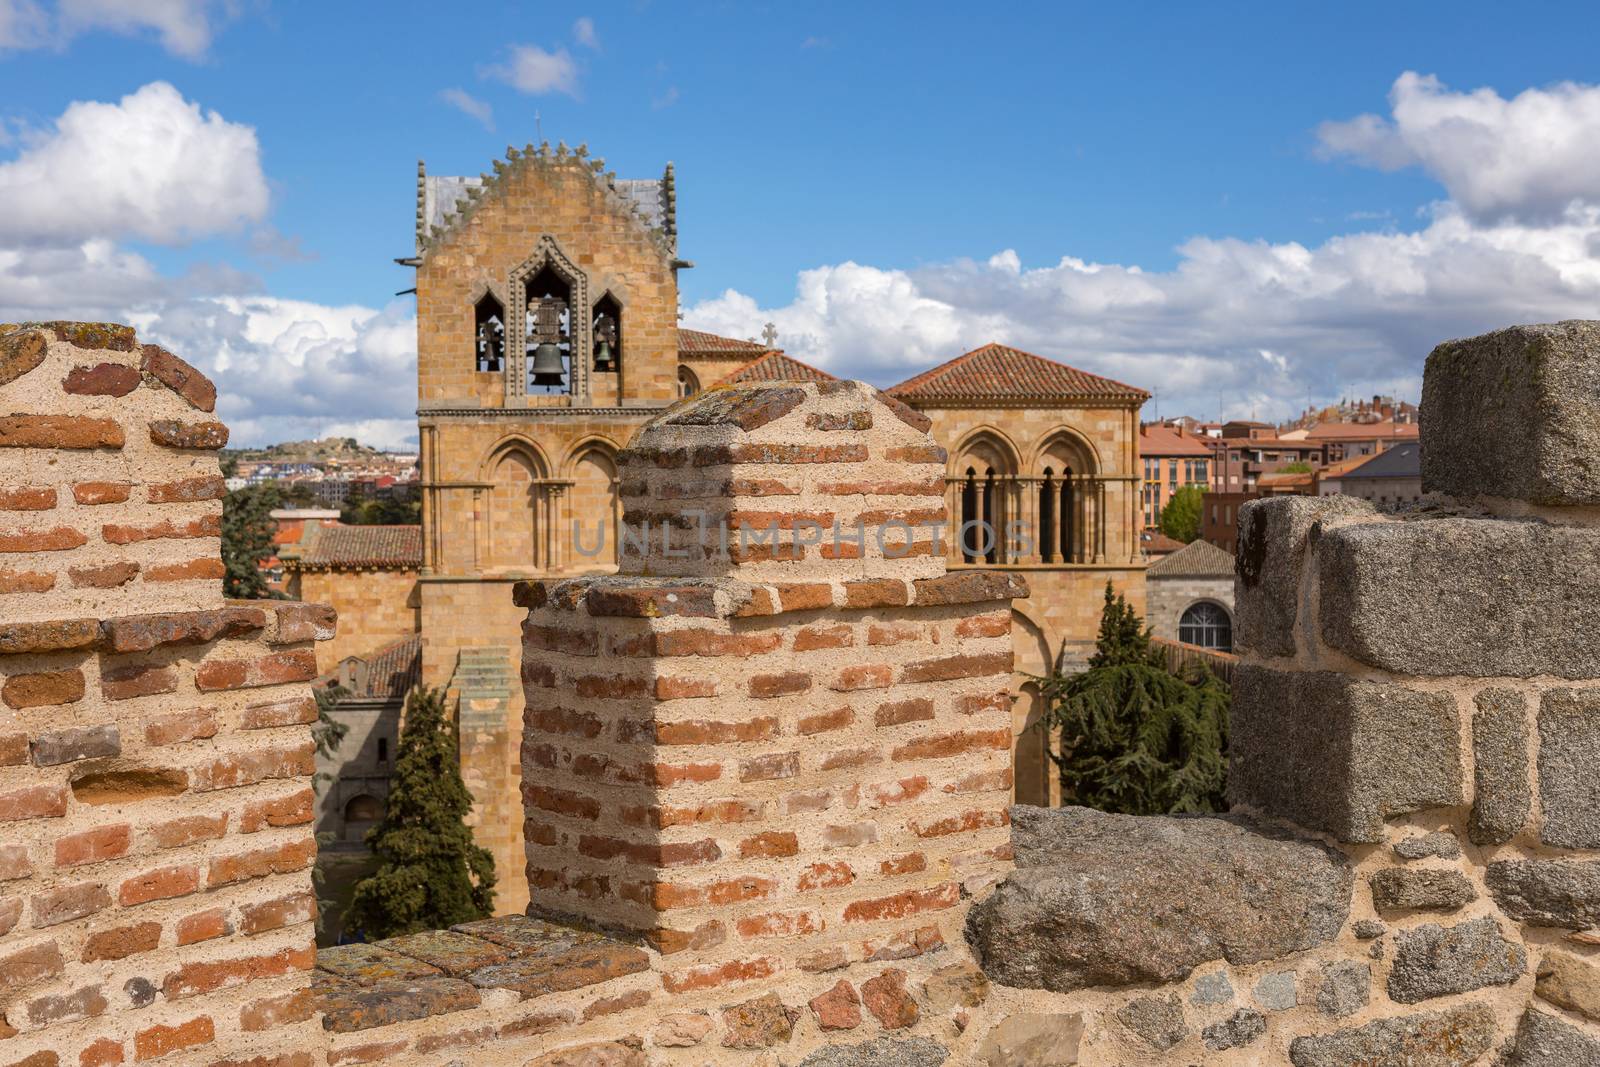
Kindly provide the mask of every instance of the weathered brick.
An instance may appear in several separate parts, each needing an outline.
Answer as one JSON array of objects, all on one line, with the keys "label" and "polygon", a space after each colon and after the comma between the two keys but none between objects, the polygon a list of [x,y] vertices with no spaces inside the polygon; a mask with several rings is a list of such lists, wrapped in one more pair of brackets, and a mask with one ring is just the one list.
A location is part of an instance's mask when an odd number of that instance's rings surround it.
[{"label": "weathered brick", "polygon": [[243,1006],[240,1011],[240,1028],[246,1032],[261,1032],[309,1019],[318,1009],[312,990],[307,988],[275,996],[258,999]]},{"label": "weathered brick", "polygon": [[892,684],[894,668],[887,664],[858,664],[841,668],[830,685],[833,690],[843,692],[880,688],[886,688]]},{"label": "weathered brick", "polygon": [[900,681],[907,682],[948,681],[971,677],[979,677],[997,674],[1008,674],[1012,671],[1013,654],[1009,651],[1001,653],[993,653],[974,655],[959,655],[905,664],[900,670]]},{"label": "weathered brick", "polygon": [[295,971],[309,970],[315,964],[315,948],[308,947],[301,949],[282,949],[271,954],[216,960],[196,960],[185,963],[163,979],[161,990],[168,1001],[176,1001]]},{"label": "weathered brick", "polygon": [[81,959],[86,963],[107,960],[119,960],[138,953],[150,951],[158,947],[162,928],[160,922],[144,922],[127,926],[114,928],[93,933],[87,938]]},{"label": "weathered brick", "polygon": [[702,720],[654,724],[655,741],[661,745],[720,744],[768,740],[778,735],[778,720],[774,717],[762,717],[741,722],[722,722]]},{"label": "weathered brick", "polygon": [[845,922],[868,922],[902,918],[955,906],[959,901],[959,886],[953,882],[932,887],[904,892],[881,898],[855,901],[846,906],[844,916]]},{"label": "weathered brick", "polygon": [[216,395],[215,387],[206,376],[182,359],[158,345],[144,344],[141,350],[141,369],[155,378],[183,398],[192,406],[208,413],[214,410]]},{"label": "weathered brick", "polygon": [[45,995],[30,1001],[26,1009],[26,1017],[33,1026],[42,1027],[74,1023],[102,1015],[108,1006],[100,986],[93,985],[81,987],[66,993]]},{"label": "weathered brick", "polygon": [[54,861],[56,867],[63,868],[104,861],[122,856],[128,851],[131,839],[131,827],[127,824],[118,824],[90,829],[56,839],[54,846]]},{"label": "weathered brick", "polygon": [[32,984],[54,978],[63,973],[65,965],[57,943],[52,939],[0,955],[0,994],[8,997]]},{"label": "weathered brick", "polygon": [[303,649],[270,654],[250,661],[232,660],[215,660],[202,663],[196,672],[196,687],[202,691],[224,690],[309,681],[317,676],[315,653],[308,649]]},{"label": "weathered brick", "polygon": [[106,700],[115,701],[174,692],[177,687],[177,672],[173,667],[147,664],[133,664],[101,671],[101,691]]},{"label": "weathered brick", "polygon": [[939,819],[913,821],[910,827],[919,838],[930,838],[1005,826],[1009,824],[1009,815],[1004,811],[973,810]]},{"label": "weathered brick", "polygon": [[27,877],[32,873],[33,867],[27,846],[20,844],[0,845],[0,881],[9,881]]},{"label": "weathered brick", "polygon": [[876,783],[864,788],[868,807],[884,807],[913,801],[925,793],[930,786],[926,776],[918,775],[888,782]]},{"label": "weathered brick", "polygon": [[11,568],[0,567],[0,595],[27,593],[38,593],[50,591],[55,586],[55,575],[46,572],[19,570]]},{"label": "weathered brick", "polygon": [[251,802],[242,812],[240,822],[240,833],[254,833],[266,828],[300,825],[310,822],[313,816],[314,791],[308,788],[289,795]]},{"label": "weathered brick", "polygon": [[137,1031],[134,1040],[136,1061],[154,1060],[187,1049],[211,1043],[215,1037],[214,1021],[208,1016],[200,1016],[176,1025],[159,1024]]},{"label": "weathered brick", "polygon": [[799,718],[796,728],[798,733],[807,736],[844,728],[854,722],[855,716],[854,710],[847,705],[829,711]]},{"label": "weathered brick", "polygon": [[791,831],[766,831],[744,839],[738,844],[739,854],[742,859],[787,857],[797,855],[799,851],[797,835]]},{"label": "weathered brick", "polygon": [[741,761],[740,766],[740,781],[745,782],[764,781],[795,777],[799,772],[799,752],[794,752],[768,754]]},{"label": "weathered brick", "polygon": [[110,482],[98,481],[76,483],[73,487],[73,499],[80,505],[93,506],[126,502],[129,498],[132,484],[124,482]]},{"label": "weathered brick", "polygon": [[226,607],[204,611],[161,613],[107,619],[102,625],[105,647],[112,652],[122,653],[147,651],[165,645],[183,646],[205,644],[218,639],[248,635],[264,628],[267,621],[265,612],[258,608]]},{"label": "weathered brick", "polygon": [[214,857],[210,860],[206,883],[211,889],[273,874],[290,873],[307,868],[315,860],[316,846],[314,839],[300,841],[231,855]]},{"label": "weathered brick", "polygon": [[0,332],[0,385],[8,384],[35,369],[44,361],[48,350],[48,338],[42,331],[29,329]]},{"label": "weathered brick", "polygon": [[80,547],[89,541],[85,533],[70,527],[58,526],[48,529],[0,531],[0,553],[29,553],[66,551]]},{"label": "weathered brick", "polygon": [[16,766],[26,763],[28,759],[28,736],[23,733],[0,734],[0,766]]},{"label": "weathered brick", "polygon": [[226,425],[218,421],[184,422],[180,420],[160,419],[149,422],[149,435],[152,442],[163,447],[202,450],[215,450],[223,448],[229,439],[229,433]]},{"label": "weathered brick", "polygon": [[140,572],[140,565],[133,562],[123,561],[101,565],[74,567],[69,567],[68,572],[75,588],[115,588],[125,584]]},{"label": "weathered brick", "polygon": [[0,510],[9,511],[36,511],[49,510],[55,507],[57,502],[57,492],[52,486],[0,486]]},{"label": "weathered brick", "polygon": [[201,558],[178,564],[153,565],[145,569],[145,581],[160,582],[222,579],[226,569],[218,558]]},{"label": "weathered brick", "polygon": [[99,1038],[89,1044],[79,1054],[79,1067],[113,1067],[124,1062],[125,1058],[124,1046],[120,1041],[109,1038]]},{"label": "weathered brick", "polygon": [[847,623],[828,626],[816,626],[803,628],[795,633],[792,646],[795,652],[801,652],[822,649],[835,649],[851,647],[854,643],[854,630]]},{"label": "weathered brick", "polygon": [[81,803],[93,805],[123,805],[183,794],[188,788],[188,774],[181,770],[113,760],[92,762],[74,771],[70,784],[73,797]]},{"label": "weathered brick", "polygon": [[95,913],[111,905],[112,900],[104,885],[90,882],[70,885],[39,893],[30,898],[32,925],[36,928],[43,928],[85,917]]},{"label": "weathered brick", "polygon": [[198,866],[179,864],[151,870],[124,880],[119,888],[118,901],[126,908],[146,903],[188,895],[197,891],[200,886],[200,871]]},{"label": "weathered brick", "polygon": [[37,415],[14,414],[0,417],[0,447],[76,450],[104,448],[121,449],[125,442],[123,427],[111,419],[64,415]]},{"label": "weathered brick", "polygon": [[97,726],[54,731],[42,734],[32,740],[30,747],[32,759],[36,766],[53,766],[86,759],[119,756],[121,752],[120,732],[115,724],[103,724]]},{"label": "weathered brick", "polygon": [[914,698],[906,700],[884,703],[877,708],[874,716],[875,724],[880,727],[887,727],[911,722],[930,720],[934,718],[934,708],[932,700],[927,698]]},{"label": "weathered brick", "polygon": [[266,901],[241,906],[239,929],[248,936],[314,920],[318,907],[314,894],[308,891],[290,894]]},{"label": "weathered brick", "polygon": [[234,927],[228,918],[228,908],[213,908],[182,918],[175,926],[177,944],[183,946],[230,935],[234,932]]},{"label": "weathered brick", "polygon": [[181,522],[165,520],[156,523],[143,525],[119,524],[103,524],[102,537],[107,543],[121,545],[161,539],[186,539],[212,537],[221,537],[221,517],[219,513]]},{"label": "weathered brick", "polygon": [[658,700],[669,700],[714,697],[718,691],[718,684],[715,680],[680,677],[660,676],[655,679],[654,697]]},{"label": "weathered brick", "polygon": [[897,762],[924,759],[940,759],[977,751],[1009,748],[1011,744],[1010,730],[993,730],[989,731],[963,731],[917,739],[896,747],[890,757]]},{"label": "weathered brick", "polygon": [[0,793],[0,822],[14,821],[37,818],[60,817],[66,815],[67,789],[52,785],[36,785]]},{"label": "weathered brick", "polygon": [[740,937],[747,939],[802,936],[819,932],[825,928],[825,922],[818,913],[807,911],[795,912],[777,912],[741,917],[736,924],[736,929]]},{"label": "weathered brick", "polygon": [[220,475],[201,475],[168,482],[150,484],[147,489],[147,498],[152,503],[190,502],[222,499],[226,491],[224,480]]},{"label": "weathered brick", "polygon": [[763,957],[749,960],[732,960],[723,963],[694,967],[675,973],[669,972],[662,975],[663,988],[669,993],[678,994],[720,987],[738,982],[755,980],[769,977],[777,971],[779,963],[776,959]]},{"label": "weathered brick", "polygon": [[318,710],[315,700],[309,696],[247,705],[243,711],[240,724],[242,729],[260,729],[311,724],[318,720]]},{"label": "weathered brick", "polygon": [[38,622],[0,623],[0,655],[69,651],[91,648],[99,642],[99,622],[93,619],[63,619]]},{"label": "weathered brick", "polygon": [[0,699],[14,709],[70,704],[81,700],[85,693],[85,679],[80,669],[11,675],[0,688]]},{"label": "weathered brick", "polygon": [[844,582],[845,606],[851,608],[868,608],[886,606],[903,606],[910,603],[906,583],[898,579],[867,579]]},{"label": "weathered brick", "polygon": [[122,324],[102,322],[53,321],[39,324],[50,330],[57,341],[67,343],[79,348],[91,350],[132,351],[136,342],[134,327]]},{"label": "weathered brick", "polygon": [[159,716],[149,721],[145,728],[145,744],[158,747],[214,737],[218,730],[216,715],[217,709],[213,707],[198,707],[190,710]]}]

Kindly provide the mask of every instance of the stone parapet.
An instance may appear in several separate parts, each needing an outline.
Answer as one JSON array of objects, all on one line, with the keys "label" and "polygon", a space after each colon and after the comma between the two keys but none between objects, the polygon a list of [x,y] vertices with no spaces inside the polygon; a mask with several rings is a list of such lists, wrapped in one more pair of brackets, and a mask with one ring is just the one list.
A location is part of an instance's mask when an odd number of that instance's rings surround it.
[{"label": "stone parapet", "polygon": [[[1003,871],[1009,854],[1006,805],[1011,782],[1009,603],[1027,590],[1017,576],[983,572],[945,575],[942,552],[919,552],[913,535],[900,555],[879,531],[914,516],[901,498],[924,487],[942,523],[942,488],[921,469],[935,449],[909,412],[860,384],[783,384],[712,391],[648,425],[623,459],[628,522],[667,521],[666,501],[721,519],[753,516],[745,487],[764,487],[761,521],[779,535],[775,551],[684,558],[654,539],[620,576],[522,583],[515,596],[531,610],[524,628],[525,731],[523,757],[529,885],[534,909],[640,933],[662,954],[666,991],[691,992],[922,954],[959,935],[962,882]],[[830,553],[831,531],[820,544],[787,539],[803,516],[828,530],[836,517],[865,526],[863,552]],[[691,465],[700,452],[716,469]]]},{"label": "stone parapet", "polygon": [[305,683],[316,675],[313,643],[333,636],[333,612],[314,604],[224,601],[218,552],[223,487],[216,456],[227,429],[209,417],[215,393],[200,373],[157,346],[139,344],[130,328],[105,324],[48,323],[0,331],[0,722],[0,1063],[108,1064],[159,1059],[207,1063],[316,1039],[306,978],[313,961],[312,723],[318,712]]}]

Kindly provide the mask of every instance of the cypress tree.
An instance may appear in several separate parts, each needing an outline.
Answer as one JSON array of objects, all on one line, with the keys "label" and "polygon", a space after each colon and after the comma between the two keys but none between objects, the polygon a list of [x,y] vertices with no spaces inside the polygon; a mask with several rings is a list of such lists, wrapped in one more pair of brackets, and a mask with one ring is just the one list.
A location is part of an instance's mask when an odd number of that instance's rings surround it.
[{"label": "cypress tree", "polygon": [[[230,491],[224,495],[221,537],[222,558],[224,566],[224,592],[227,597],[238,599],[269,599],[277,597],[268,587],[260,566],[261,561],[272,554],[275,525],[269,512],[281,505],[281,495],[276,487],[269,484]],[[236,460],[230,458],[223,463],[223,476],[231,478],[237,466]]]},{"label": "cypress tree", "polygon": [[1049,752],[1061,773],[1063,803],[1134,815],[1224,811],[1225,758],[1230,694],[1228,687],[1202,664],[1186,678],[1170,673],[1133,609],[1108,583],[1096,651],[1085,672],[1068,676],[1059,671],[1039,681],[1047,710],[1038,728],[1060,731],[1060,752]]},{"label": "cypress tree", "polygon": [[366,842],[380,863],[376,872],[355,886],[347,925],[373,939],[437,929],[491,915],[495,880],[492,854],[475,844],[465,820],[473,801],[461,778],[453,727],[445,715],[443,690],[417,687],[408,696],[394,777],[383,817],[366,835]]}]

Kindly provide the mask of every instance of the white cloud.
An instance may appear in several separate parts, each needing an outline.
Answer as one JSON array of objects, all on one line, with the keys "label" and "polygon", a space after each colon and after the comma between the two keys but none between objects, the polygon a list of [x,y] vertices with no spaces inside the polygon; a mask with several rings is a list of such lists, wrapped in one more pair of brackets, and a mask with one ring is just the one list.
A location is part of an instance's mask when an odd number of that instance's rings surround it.
[{"label": "white cloud", "polygon": [[0,0],[0,49],[64,48],[73,38],[87,32],[102,30],[133,36],[152,30],[166,51],[191,60],[202,58],[209,48],[220,24],[234,17],[239,6],[236,0],[58,0],[54,18],[38,0]]},{"label": "white cloud", "polygon": [[551,52],[534,45],[513,45],[508,63],[487,67],[483,74],[504,82],[525,93],[536,95],[558,92],[576,97],[578,93],[578,66],[564,47]]},{"label": "white cloud", "polygon": [[444,89],[439,94],[442,100],[478,121],[488,130],[492,132],[494,128],[492,108],[490,104],[471,95],[460,87]]},{"label": "white cloud", "polygon": [[1287,416],[1309,400],[1382,391],[1418,395],[1423,358],[1437,342],[1515,323],[1593,315],[1600,302],[1600,208],[1575,209],[1559,223],[1541,227],[1512,223],[1484,226],[1448,204],[1437,206],[1431,221],[1416,233],[1362,233],[1336,237],[1316,247],[1200,237],[1182,245],[1176,269],[1156,272],[1065,257],[1055,264],[1025,270],[1015,252],[1006,249],[983,263],[963,260],[907,271],[849,263],[801,271],[793,301],[769,308],[734,290],[687,308],[684,325],[737,337],[756,336],[767,320],[777,324],[784,349],[839,374],[888,385],[988,341],[999,341],[1160,392],[1162,413]]},{"label": "white cloud", "polygon": [[367,444],[393,446],[415,440],[416,321],[408,302],[395,302],[380,311],[357,305],[339,307],[260,296],[177,300],[135,311],[127,317],[144,339],[164,344],[206,372],[219,387],[218,414],[230,425],[234,441],[245,444],[336,435],[355,436]]},{"label": "white cloud", "polygon": [[1322,153],[1329,156],[1345,156],[1386,171],[1418,165],[1443,184],[1453,200],[1478,221],[1493,222],[1508,219],[1548,223],[1559,219],[1573,204],[1600,204],[1600,168],[1595,164],[1600,135],[1600,86],[1564,82],[1545,88],[1528,89],[1508,100],[1487,87],[1468,92],[1452,92],[1433,76],[1407,72],[1398,77],[1389,94],[1392,117],[1365,114],[1346,121],[1322,123],[1317,132]]},{"label": "white cloud", "polygon": [[187,101],[170,84],[155,81],[114,103],[83,101],[70,104],[49,132],[32,134],[18,157],[0,165],[0,241],[69,243],[111,238],[136,238],[166,245],[237,230],[265,216],[270,201],[255,131]]},{"label": "white cloud", "polygon": [[586,16],[577,19],[573,25],[573,37],[580,45],[593,50],[598,50],[600,45],[593,19]]},{"label": "white cloud", "polygon": [[662,110],[670,107],[677,103],[680,97],[680,92],[677,86],[669,86],[667,90],[659,96],[652,98],[651,103],[652,110]]},{"label": "white cloud", "polygon": [[33,0],[0,0],[0,50],[37,48],[46,45],[51,39],[49,18],[43,8]]}]

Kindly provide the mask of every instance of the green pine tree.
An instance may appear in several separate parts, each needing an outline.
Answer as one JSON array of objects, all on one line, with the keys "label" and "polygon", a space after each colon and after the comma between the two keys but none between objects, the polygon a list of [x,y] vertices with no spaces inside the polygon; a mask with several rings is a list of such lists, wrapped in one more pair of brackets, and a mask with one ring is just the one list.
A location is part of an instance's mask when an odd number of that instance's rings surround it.
[{"label": "green pine tree", "polygon": [[1161,511],[1160,528],[1165,535],[1185,544],[1191,543],[1200,536],[1203,516],[1203,487],[1196,485],[1184,485],[1173,494]]},{"label": "green pine tree", "polygon": [[[336,684],[329,686],[319,686],[313,690],[318,712],[318,720],[312,731],[317,755],[329,760],[335,755],[348,731],[348,725],[335,719],[331,713],[341,699],[349,695],[349,690]],[[320,846],[330,845],[334,839],[333,833],[321,832],[315,835],[319,848],[319,859],[312,872],[314,888],[317,900],[316,932],[319,944],[325,944],[328,936],[329,921],[337,909],[337,903],[330,892]],[[313,786],[319,793],[326,783],[333,780],[335,776],[318,770],[313,777]]]},{"label": "green pine tree", "polygon": [[[271,599],[277,596],[268,587],[260,567],[261,561],[272,555],[275,524],[269,512],[281,506],[281,495],[275,486],[269,484],[230,491],[224,495],[221,537],[225,596],[237,599]],[[232,477],[237,461],[230,458],[223,463],[223,476]]]},{"label": "green pine tree", "polygon": [[1223,811],[1230,692],[1226,685],[1202,665],[1188,678],[1170,673],[1133,610],[1108,582],[1097,648],[1087,671],[1068,676],[1059,671],[1039,681],[1048,710],[1038,728],[1060,732],[1060,752],[1050,751],[1061,775],[1064,803],[1114,812],[1137,815]]},{"label": "green pine tree", "polygon": [[376,872],[356,885],[346,925],[372,939],[438,929],[491,915],[495,880],[492,854],[473,843],[470,829],[464,823],[473,801],[461,778],[453,726],[445,716],[443,690],[418,687],[408,697],[396,765],[383,819],[367,834],[366,842],[380,863]]}]

